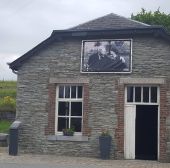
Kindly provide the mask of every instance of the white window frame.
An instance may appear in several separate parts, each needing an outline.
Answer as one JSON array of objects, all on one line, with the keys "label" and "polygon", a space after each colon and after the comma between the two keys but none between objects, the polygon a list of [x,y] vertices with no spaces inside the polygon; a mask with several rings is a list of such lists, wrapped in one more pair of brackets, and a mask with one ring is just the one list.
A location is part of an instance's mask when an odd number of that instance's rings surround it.
[{"label": "white window frame", "polygon": [[[132,84],[128,84],[130,85],[125,85],[125,93],[124,100],[125,104],[124,105],[124,109],[129,106],[133,105],[136,109],[136,105],[157,105],[158,107],[158,126],[157,131],[158,135],[157,154],[157,160],[159,160],[160,154],[160,86],[155,84],[156,85],[152,84],[147,84],[149,85],[142,84],[144,85],[138,84],[134,85]],[[136,102],[134,101],[135,95],[134,90],[133,93],[133,102],[127,102],[127,87],[128,87],[131,86],[135,88],[136,87],[149,87],[149,88],[153,87],[157,87],[157,102],[155,103],[150,102],[150,97],[151,93],[149,93],[149,97],[149,102],[143,102],[143,89],[141,91],[141,99],[142,101],[140,102]],[[126,151],[126,147],[125,144],[126,139],[124,137],[124,151]],[[126,130],[126,127],[124,127],[124,130]],[[149,89],[149,92],[150,92],[151,89]],[[125,121],[125,118],[124,119]],[[126,156],[125,157],[126,159]]]},{"label": "white window frame", "polygon": [[[126,85],[125,90],[125,98],[124,96],[125,100],[125,103],[128,104],[137,104],[141,105],[139,104],[144,105],[159,105],[160,103],[160,87],[157,85]],[[157,87],[157,102],[152,102],[150,101],[151,99],[151,87]],[[133,87],[133,102],[127,102],[127,87]],[[149,98],[149,102],[143,102],[143,87],[149,87]],[[141,101],[139,102],[135,102],[135,87],[141,87]]]},{"label": "white window frame", "polygon": [[[84,93],[83,85],[79,84],[60,84],[56,86],[56,99],[55,114],[55,134],[58,135],[63,135],[63,132],[62,131],[58,131],[58,117],[64,117],[66,118],[66,116],[59,116],[58,113],[58,106],[59,102],[69,102],[69,107],[70,105],[69,110],[70,108],[69,112],[69,116],[67,118],[69,118],[69,127],[70,129],[71,118],[81,118],[81,132],[74,132],[74,135],[82,135],[83,123],[83,91]],[[70,86],[70,89],[72,85],[73,86],[77,86],[76,89],[76,98],[71,98],[71,89],[70,90],[70,98],[64,98],[59,98],[59,86],[64,86],[64,97],[65,97],[65,86]],[[71,102],[82,102],[82,116],[71,116],[70,111],[71,113]],[[82,98],[78,98],[77,92],[78,86],[82,86]]]}]

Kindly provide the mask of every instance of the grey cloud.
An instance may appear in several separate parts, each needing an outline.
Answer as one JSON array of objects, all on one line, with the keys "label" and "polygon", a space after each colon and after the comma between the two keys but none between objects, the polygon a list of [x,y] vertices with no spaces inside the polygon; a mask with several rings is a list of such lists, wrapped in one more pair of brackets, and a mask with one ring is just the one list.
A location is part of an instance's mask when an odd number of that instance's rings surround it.
[{"label": "grey cloud", "polygon": [[[88,0],[84,1],[76,0],[26,0],[0,0],[0,20],[1,24],[0,29],[0,61],[2,58],[2,54],[6,54],[6,56],[10,57],[10,55],[18,55],[20,56],[48,37],[54,29],[65,29],[98,17],[105,15],[109,13],[115,13],[126,17],[130,17],[131,13],[136,13],[140,11],[142,7],[154,11],[160,7],[160,10],[169,13],[170,0],[120,0]],[[0,66],[0,73],[2,69]]]}]

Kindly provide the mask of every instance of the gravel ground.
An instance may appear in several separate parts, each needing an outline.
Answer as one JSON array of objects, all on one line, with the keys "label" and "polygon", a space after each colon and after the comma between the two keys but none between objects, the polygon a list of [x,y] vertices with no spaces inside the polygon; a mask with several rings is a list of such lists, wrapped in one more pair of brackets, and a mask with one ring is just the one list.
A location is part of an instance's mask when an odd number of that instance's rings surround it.
[{"label": "gravel ground", "polygon": [[3,151],[0,147],[0,168],[19,168],[17,167],[24,168],[74,168],[123,168],[170,168],[170,163],[160,163],[156,161],[152,161],[132,160],[103,160],[96,158],[76,157],[57,156],[53,155],[40,155],[22,154],[18,156],[9,156],[7,153],[7,149]]}]

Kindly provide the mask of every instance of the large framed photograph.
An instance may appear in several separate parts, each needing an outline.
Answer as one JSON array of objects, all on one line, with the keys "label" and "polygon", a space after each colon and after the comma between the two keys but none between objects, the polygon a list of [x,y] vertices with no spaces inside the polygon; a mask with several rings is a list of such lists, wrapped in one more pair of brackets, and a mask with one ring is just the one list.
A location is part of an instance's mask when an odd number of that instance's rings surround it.
[{"label": "large framed photograph", "polygon": [[130,39],[108,39],[100,40],[102,39],[98,40],[83,40],[82,43],[81,67],[81,72],[88,73],[124,73],[131,72],[132,54],[132,40]]}]

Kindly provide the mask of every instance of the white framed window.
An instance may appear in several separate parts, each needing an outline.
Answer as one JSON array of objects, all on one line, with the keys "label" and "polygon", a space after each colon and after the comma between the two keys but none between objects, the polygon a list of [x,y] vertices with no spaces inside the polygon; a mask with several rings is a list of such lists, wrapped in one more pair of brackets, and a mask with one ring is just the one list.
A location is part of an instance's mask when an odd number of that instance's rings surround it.
[{"label": "white framed window", "polygon": [[82,130],[83,112],[83,86],[81,85],[71,85],[65,84],[67,85],[61,84],[63,85],[58,85],[56,91],[56,133],[58,134],[62,133],[62,130],[66,128],[74,128],[75,132],[75,134],[81,134]]},{"label": "white framed window", "polygon": [[157,86],[141,86],[135,85],[137,86],[127,86],[125,92],[125,102],[131,104],[158,104],[159,102],[159,87]]}]

